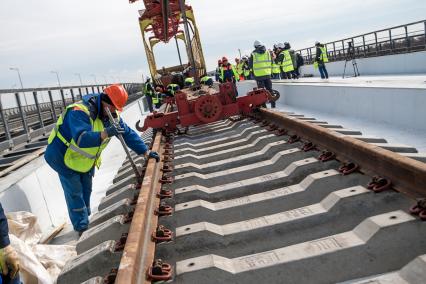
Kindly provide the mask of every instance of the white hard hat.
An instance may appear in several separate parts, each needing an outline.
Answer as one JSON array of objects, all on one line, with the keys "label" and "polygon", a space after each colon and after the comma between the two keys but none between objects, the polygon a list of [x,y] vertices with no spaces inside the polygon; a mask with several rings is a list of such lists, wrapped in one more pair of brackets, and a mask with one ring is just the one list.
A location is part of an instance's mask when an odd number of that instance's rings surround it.
[{"label": "white hard hat", "polygon": [[282,43],[278,43],[277,46],[278,48],[283,49],[284,48],[284,44]]},{"label": "white hard hat", "polygon": [[263,45],[260,41],[256,40],[255,39],[253,46],[254,44],[254,48],[256,48],[260,46],[264,46]]},{"label": "white hard hat", "polygon": [[321,42],[317,41],[316,40],[315,45],[319,45],[320,43]]}]

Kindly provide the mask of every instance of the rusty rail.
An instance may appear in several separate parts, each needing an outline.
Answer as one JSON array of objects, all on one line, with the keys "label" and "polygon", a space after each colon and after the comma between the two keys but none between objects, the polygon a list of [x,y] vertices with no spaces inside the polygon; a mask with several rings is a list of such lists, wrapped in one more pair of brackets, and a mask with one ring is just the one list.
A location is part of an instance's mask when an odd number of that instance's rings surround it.
[{"label": "rusty rail", "polygon": [[[145,279],[145,272],[152,263],[154,258],[155,243],[151,241],[150,234],[157,226],[158,219],[153,210],[159,205],[159,199],[155,196],[161,186],[159,182],[161,165],[162,162],[156,163],[154,159],[150,159],[147,164],[146,170],[141,187],[129,232],[115,283],[127,284],[132,283],[151,283]],[[158,132],[153,143],[152,150],[161,153],[163,147],[161,143],[162,134]]]},{"label": "rusty rail", "polygon": [[273,123],[279,127],[283,127],[291,132],[297,133],[297,135],[323,148],[333,152],[338,155],[339,159],[343,161],[350,161],[356,163],[360,166],[362,171],[379,175],[392,181],[393,188],[414,198],[426,197],[426,164],[403,156],[377,146],[372,145],[354,138],[346,136],[307,122],[302,121],[272,110],[266,109],[261,109],[259,114],[261,118]]}]

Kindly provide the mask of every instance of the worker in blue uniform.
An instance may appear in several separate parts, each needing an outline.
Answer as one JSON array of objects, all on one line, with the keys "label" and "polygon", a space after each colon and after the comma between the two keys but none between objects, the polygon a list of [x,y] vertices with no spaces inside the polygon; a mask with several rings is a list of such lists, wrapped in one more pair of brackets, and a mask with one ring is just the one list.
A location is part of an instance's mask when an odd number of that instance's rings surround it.
[{"label": "worker in blue uniform", "polygon": [[8,234],[9,232],[7,220],[0,202],[0,270],[1,274],[0,279],[0,284],[17,284],[21,283],[18,274],[20,266],[17,254],[11,245]]},{"label": "worker in blue uniform", "polygon": [[88,229],[89,223],[88,218],[91,214],[90,205],[90,198],[92,190],[92,179],[94,175],[95,166],[99,168],[101,160],[101,152],[107,145],[111,137],[121,134],[126,144],[139,155],[143,154],[148,157],[159,161],[159,154],[149,150],[137,133],[133,130],[120,118],[118,127],[111,124],[105,111],[107,107],[116,117],[127,102],[128,94],[122,85],[111,85],[104,89],[103,93],[87,95],[83,97],[81,102],[69,105],[59,119],[49,138],[47,148],[44,156],[48,164],[58,173],[63,189],[70,219],[75,231],[81,233]]}]

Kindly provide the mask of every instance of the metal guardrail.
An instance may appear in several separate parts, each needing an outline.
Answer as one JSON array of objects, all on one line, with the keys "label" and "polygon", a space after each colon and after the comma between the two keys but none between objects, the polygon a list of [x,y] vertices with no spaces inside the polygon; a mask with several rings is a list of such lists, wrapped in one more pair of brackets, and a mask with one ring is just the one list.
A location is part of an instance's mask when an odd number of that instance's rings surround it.
[{"label": "metal guardrail", "polygon": [[[4,89],[0,90],[0,151],[6,148],[12,148],[17,144],[14,138],[21,137],[20,142],[30,141],[36,136],[46,134],[50,129],[45,126],[53,123],[64,109],[68,105],[81,99],[82,96],[92,93],[100,93],[107,85],[85,85],[81,86],[48,87],[44,88],[10,89]],[[122,83],[130,95],[136,93],[142,90],[142,83]],[[22,136],[27,138],[23,140]]]},{"label": "metal guardrail", "polygon": [[[348,42],[351,42],[353,47],[352,51],[353,53],[352,58],[363,58],[380,56],[403,53],[407,53],[426,50],[426,20],[420,21],[375,31],[368,33],[331,42],[325,43],[327,50],[329,61],[341,61],[348,58]],[[316,51],[316,46],[298,50],[297,51],[305,59],[305,64],[312,64],[314,60]]]}]

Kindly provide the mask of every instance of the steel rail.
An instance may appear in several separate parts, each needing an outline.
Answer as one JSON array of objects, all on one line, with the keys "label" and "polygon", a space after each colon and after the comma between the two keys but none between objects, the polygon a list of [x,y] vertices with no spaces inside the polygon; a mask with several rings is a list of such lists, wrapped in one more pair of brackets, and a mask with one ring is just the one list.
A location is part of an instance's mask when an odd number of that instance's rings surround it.
[{"label": "steel rail", "polygon": [[[156,195],[161,185],[158,180],[160,179],[160,170],[162,166],[162,162],[156,163],[155,159],[150,159],[147,164],[145,173],[141,187],[129,232],[121,260],[115,283],[119,284],[140,283],[151,283],[145,279],[145,272],[152,263],[154,259],[155,243],[151,241],[151,237],[150,233],[156,229],[158,218],[154,213],[154,209],[159,206],[159,200]],[[153,143],[152,150],[161,153],[163,147],[161,144],[162,133],[158,132]]]},{"label": "steel rail", "polygon": [[350,161],[358,164],[363,172],[370,174],[372,173],[391,180],[393,188],[414,198],[422,198],[426,197],[426,164],[390,151],[374,145],[369,144],[354,138],[345,136],[341,134],[307,122],[302,121],[270,109],[260,109],[258,117],[294,133],[303,138],[329,151],[333,152],[338,156],[340,160],[345,162]]}]

